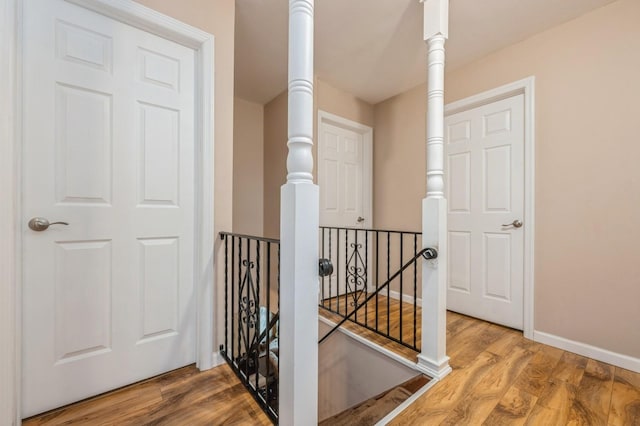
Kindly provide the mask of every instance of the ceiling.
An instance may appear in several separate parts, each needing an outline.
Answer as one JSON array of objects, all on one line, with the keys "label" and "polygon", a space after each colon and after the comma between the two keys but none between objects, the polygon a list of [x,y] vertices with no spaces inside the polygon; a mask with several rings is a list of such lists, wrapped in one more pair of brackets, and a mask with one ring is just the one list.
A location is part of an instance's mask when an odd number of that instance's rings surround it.
[{"label": "ceiling", "polygon": [[[316,0],[315,5],[315,68],[317,77],[366,101],[375,104],[426,81],[426,48],[422,36],[422,5],[416,0]],[[448,69],[454,69],[490,53],[616,0],[450,0],[450,27],[446,53]],[[265,104],[287,88],[287,75],[288,0],[236,0],[235,79],[235,92],[238,97],[261,104]]]}]

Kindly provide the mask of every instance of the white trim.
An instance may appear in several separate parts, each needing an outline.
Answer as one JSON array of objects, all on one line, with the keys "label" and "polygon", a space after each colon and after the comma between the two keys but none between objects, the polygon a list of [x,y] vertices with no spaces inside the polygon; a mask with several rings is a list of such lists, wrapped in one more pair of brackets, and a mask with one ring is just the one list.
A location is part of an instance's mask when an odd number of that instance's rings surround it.
[{"label": "white trim", "polygon": [[[20,155],[22,147],[21,134],[21,52],[18,48],[22,34],[21,0],[0,0],[0,21],[2,25],[2,44],[0,50],[3,59],[0,71],[0,133],[3,141],[0,145],[0,209],[0,225],[3,237],[0,247],[0,269],[2,273],[0,285],[0,311],[14,317],[0,322],[0,389],[0,425],[17,425],[21,423],[21,326],[20,319],[22,282],[20,278],[22,245],[21,240],[21,188]],[[217,360],[213,351],[215,274],[214,269],[214,201],[213,197],[214,155],[213,107],[214,103],[214,36],[134,2],[126,0],[65,0],[77,5],[191,48],[195,51],[196,69],[196,176],[195,235],[200,237],[195,243],[194,268],[198,301],[197,312],[197,365],[200,370],[210,369]]]},{"label": "white trim", "polygon": [[406,400],[398,406],[392,411],[376,423],[375,426],[383,426],[387,424],[396,417],[402,412],[416,401],[429,390],[437,384],[441,380],[434,378],[432,379]]},{"label": "white trim", "polygon": [[[383,289],[378,293],[381,295],[387,296],[391,298],[391,299],[400,300],[400,292],[392,290],[388,291],[387,289]],[[414,304],[414,297],[405,293],[402,298],[403,303]],[[422,307],[422,298],[417,298],[416,302],[416,306]],[[375,286],[374,289],[375,291]]]},{"label": "white trim", "polygon": [[605,349],[551,334],[535,330],[533,333],[533,340],[537,342],[549,345],[590,358],[636,372],[640,374],[640,358],[637,358],[614,352]]},{"label": "white trim", "polygon": [[20,425],[20,405],[19,396],[21,392],[20,345],[20,288],[17,284],[19,279],[19,269],[17,265],[19,253],[16,249],[19,233],[17,225],[18,221],[19,192],[17,188],[20,175],[19,156],[19,145],[15,142],[19,136],[19,100],[18,96],[19,72],[19,53],[17,48],[19,39],[21,1],[16,0],[0,0],[0,56],[2,60],[0,64],[0,231],[0,243],[0,425]]},{"label": "white trim", "polygon": [[[373,228],[373,128],[365,125],[322,110],[318,110],[317,127],[317,133],[316,137],[317,143],[317,151],[318,163],[321,158],[323,142],[319,136],[323,123],[329,124],[356,132],[363,136],[363,175],[368,178],[362,181],[366,183],[363,189],[363,213],[365,220],[363,224],[364,228]],[[318,182],[320,182],[320,164],[318,164]],[[322,222],[321,216],[321,225],[327,225]],[[346,226],[344,223],[340,226]]]},{"label": "white trim", "polygon": [[212,354],[212,368],[214,368],[226,363],[226,361],[219,351],[217,351]]},{"label": "white trim", "polygon": [[524,338],[533,339],[534,333],[534,288],[535,284],[534,275],[535,219],[535,76],[530,77],[445,105],[445,117],[450,115],[520,94],[524,94],[524,151],[525,155],[524,168],[525,177],[524,188],[524,272],[523,315],[524,323],[523,332]]}]

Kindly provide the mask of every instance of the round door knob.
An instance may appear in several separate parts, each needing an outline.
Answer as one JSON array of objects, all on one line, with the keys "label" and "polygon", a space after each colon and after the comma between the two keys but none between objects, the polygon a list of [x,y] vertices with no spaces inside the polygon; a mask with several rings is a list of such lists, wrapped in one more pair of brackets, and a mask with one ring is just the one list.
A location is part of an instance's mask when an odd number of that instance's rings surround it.
[{"label": "round door knob", "polygon": [[70,225],[66,222],[54,222],[50,223],[47,218],[36,217],[31,219],[28,223],[28,225],[31,230],[39,232],[47,230],[50,226],[58,224],[63,225]]}]

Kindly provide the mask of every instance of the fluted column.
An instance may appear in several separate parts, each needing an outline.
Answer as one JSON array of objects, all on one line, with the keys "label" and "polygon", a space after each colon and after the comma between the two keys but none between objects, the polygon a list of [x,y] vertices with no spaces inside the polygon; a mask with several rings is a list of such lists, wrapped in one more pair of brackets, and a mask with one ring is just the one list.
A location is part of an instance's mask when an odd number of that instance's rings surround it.
[{"label": "fluted column", "polygon": [[426,196],[422,204],[422,239],[424,247],[434,247],[438,249],[438,256],[437,260],[423,261],[422,270],[422,330],[421,353],[418,357],[418,365],[426,374],[439,379],[450,373],[449,359],[446,355],[446,299],[448,254],[447,249],[447,203],[444,190],[444,87],[445,43],[448,33],[448,0],[424,0],[424,36],[428,49],[427,138],[426,144],[427,158],[427,171]]},{"label": "fluted column", "polygon": [[288,156],[287,161],[287,181],[281,190],[281,251],[280,322],[279,425],[317,425],[318,375],[318,261],[319,194],[318,187],[313,184],[313,28],[314,0],[289,0]]}]

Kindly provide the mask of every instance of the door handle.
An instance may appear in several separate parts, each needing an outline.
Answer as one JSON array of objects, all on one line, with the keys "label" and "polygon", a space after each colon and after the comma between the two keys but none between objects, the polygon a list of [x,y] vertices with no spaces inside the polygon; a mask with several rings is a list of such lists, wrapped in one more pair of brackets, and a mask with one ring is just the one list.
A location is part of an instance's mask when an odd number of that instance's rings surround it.
[{"label": "door handle", "polygon": [[31,219],[28,223],[29,228],[33,230],[39,232],[47,230],[50,226],[58,224],[68,226],[70,223],[59,221],[50,223],[46,218],[36,217]]},{"label": "door handle", "polygon": [[517,219],[512,222],[513,223],[506,224],[502,224],[503,227],[513,226],[515,228],[519,228],[523,226],[523,222]]},{"label": "door handle", "polygon": [[357,222],[360,223],[364,222],[365,220],[365,218],[361,217],[360,215],[357,219]]}]

